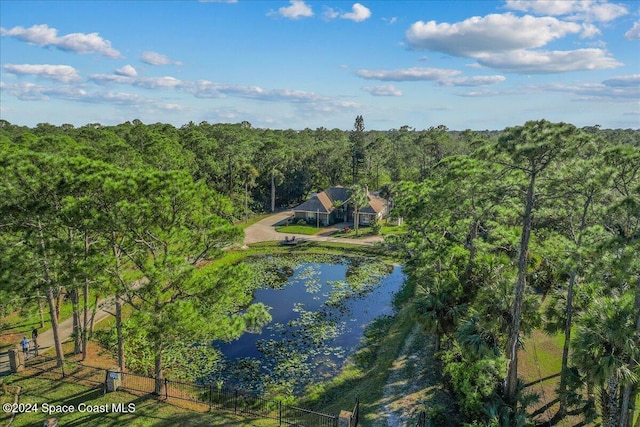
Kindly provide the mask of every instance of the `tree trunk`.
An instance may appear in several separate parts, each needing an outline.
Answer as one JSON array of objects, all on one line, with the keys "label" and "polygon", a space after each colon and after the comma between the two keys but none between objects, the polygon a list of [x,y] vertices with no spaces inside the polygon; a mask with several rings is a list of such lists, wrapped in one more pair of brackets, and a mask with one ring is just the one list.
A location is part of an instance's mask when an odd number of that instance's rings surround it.
[{"label": "tree trunk", "polygon": [[42,298],[40,294],[40,292],[38,289],[37,294],[39,312],[40,324],[40,328],[44,328],[44,322],[45,324],[44,315],[44,306]]},{"label": "tree trunk", "polygon": [[61,308],[62,303],[64,299],[64,295],[61,287],[57,287],[56,290],[57,290],[56,297],[56,307],[55,305],[56,312],[56,316],[58,319],[60,318]]},{"label": "tree trunk", "polygon": [[[571,272],[568,284],[566,314],[565,333],[561,366],[561,373],[559,389],[559,396],[560,404],[558,412],[558,416],[562,418],[567,414],[567,401],[566,396],[568,368],[568,362],[571,333],[573,310],[573,305],[574,289],[578,275],[578,269],[581,262],[579,255],[576,264]],[[576,250],[578,253],[582,245],[582,236],[587,224],[587,218],[588,210],[591,204],[592,198],[592,193],[586,197],[583,207],[578,235],[576,242]]]},{"label": "tree trunk", "polygon": [[[635,402],[637,393],[637,388],[634,389],[633,384],[629,381],[624,387],[621,405],[621,411],[619,427],[628,427],[632,422],[635,409],[630,409],[631,405]],[[636,331],[640,333],[640,278],[638,278],[636,282],[636,293],[634,303],[634,309],[636,313]],[[628,368],[632,371],[633,367],[630,362]],[[640,415],[639,417],[639,423],[640,421]]]},{"label": "tree trunk", "polygon": [[79,290],[75,285],[71,292],[72,312],[73,323],[74,345],[74,354],[78,355],[81,351],[82,346],[81,331],[81,326],[79,306]]},{"label": "tree trunk", "polygon": [[356,207],[354,210],[354,227],[357,237],[359,234],[359,210],[357,206]]},{"label": "tree trunk", "polygon": [[559,392],[559,398],[560,404],[557,417],[564,418],[567,412],[567,401],[566,397],[568,368],[569,349],[570,345],[573,310],[574,287],[577,277],[577,271],[574,269],[570,274],[568,285],[566,309],[566,319],[564,335],[564,341],[561,365]]},{"label": "tree trunk", "polygon": [[122,302],[121,293],[118,291],[115,296],[116,325],[117,339],[117,346],[118,364],[120,372],[124,372],[126,367],[125,362],[124,344],[124,340],[122,330]]},{"label": "tree trunk", "polygon": [[517,391],[518,379],[518,344],[521,320],[522,320],[522,305],[526,283],[526,276],[528,249],[532,224],[532,216],[534,200],[534,193],[536,177],[535,169],[531,174],[530,181],[527,189],[525,207],[523,218],[523,227],[520,242],[520,248],[517,266],[518,272],[515,290],[515,299],[512,311],[512,320],[509,338],[508,338],[506,355],[508,360],[505,382],[505,388],[507,403],[514,404]]},{"label": "tree trunk", "polygon": [[271,172],[271,212],[275,212],[276,188],[275,183],[275,172],[273,169]]},{"label": "tree trunk", "polygon": [[607,402],[602,402],[603,406],[607,406],[608,417],[603,412],[603,427],[617,427],[618,422],[619,406],[618,390],[620,382],[613,373],[609,378],[606,387]]},{"label": "tree trunk", "polygon": [[249,184],[245,183],[245,223],[248,222],[248,185]]},{"label": "tree trunk", "polygon": [[[121,372],[124,372],[126,367],[125,364],[124,339],[122,329],[122,292],[120,288],[116,291],[115,298],[115,315],[117,339],[117,351],[118,365]],[[121,274],[121,256],[122,254],[116,242],[116,237],[115,233],[112,233],[112,252],[115,262],[115,272],[120,283],[119,283],[124,289],[125,283]]]},{"label": "tree trunk", "polygon": [[86,277],[84,281],[83,294],[83,310],[82,335],[82,361],[86,360],[87,353],[88,349],[88,336],[87,332],[88,326],[88,309],[89,287],[89,281]]},{"label": "tree trunk", "polygon": [[97,312],[98,306],[98,302],[100,297],[100,293],[96,293],[92,310],[89,327],[89,338],[93,337],[95,322],[95,317]]},{"label": "tree trunk", "polygon": [[57,366],[59,367],[63,366],[64,362],[64,354],[62,349],[61,342],[59,334],[59,327],[58,318],[56,314],[55,299],[53,287],[49,287],[47,291],[47,297],[49,305],[54,342],[55,352],[56,350]]},{"label": "tree trunk", "polygon": [[[84,280],[83,293],[83,318],[81,332],[82,356],[82,361],[86,360],[88,349],[88,337],[87,333],[88,325],[88,309],[89,287],[89,278],[85,276]],[[85,263],[88,256],[89,245],[88,234],[85,229],[84,238],[84,246],[83,250]]]},{"label": "tree trunk", "polygon": [[42,251],[42,264],[45,284],[47,285],[47,294],[46,294],[49,306],[54,342],[57,360],[57,366],[60,367],[64,365],[64,356],[59,335],[58,319],[56,310],[54,290],[51,278],[49,263],[47,257],[42,226],[39,216],[38,218],[39,245]]},{"label": "tree trunk", "polygon": [[154,394],[161,396],[163,392],[164,385],[162,361],[162,345],[158,337],[154,347],[155,357],[155,365],[154,369],[155,379],[155,385]]}]

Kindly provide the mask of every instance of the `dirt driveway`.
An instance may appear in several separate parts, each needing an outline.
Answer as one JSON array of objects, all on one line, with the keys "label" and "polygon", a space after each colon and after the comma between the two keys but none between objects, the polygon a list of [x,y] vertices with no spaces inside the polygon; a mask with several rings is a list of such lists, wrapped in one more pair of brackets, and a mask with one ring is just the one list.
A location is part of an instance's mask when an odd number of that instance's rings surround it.
[{"label": "dirt driveway", "polygon": [[[250,226],[245,229],[245,235],[244,244],[249,244],[266,241],[283,241],[287,234],[277,232],[274,227],[278,224],[283,222],[293,215],[293,211],[284,211],[268,217]],[[359,245],[373,245],[377,242],[382,242],[383,238],[379,236],[372,236],[360,239],[340,238],[330,236],[314,235],[288,234],[288,238],[295,237],[298,239],[304,239],[312,241],[318,241],[342,243],[347,243]]]}]

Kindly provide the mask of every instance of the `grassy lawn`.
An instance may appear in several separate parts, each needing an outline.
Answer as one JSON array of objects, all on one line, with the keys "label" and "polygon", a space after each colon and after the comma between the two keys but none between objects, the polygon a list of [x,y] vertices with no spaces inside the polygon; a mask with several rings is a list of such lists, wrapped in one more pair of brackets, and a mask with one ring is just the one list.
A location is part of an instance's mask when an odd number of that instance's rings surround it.
[{"label": "grassy lawn", "polygon": [[258,222],[263,219],[267,218],[273,215],[272,213],[265,213],[263,214],[257,215],[249,218],[248,221],[241,220],[234,223],[234,225],[244,229]]},{"label": "grassy lawn", "polygon": [[[272,420],[261,420],[236,416],[230,413],[222,413],[206,412],[206,408],[184,408],[171,403],[160,401],[151,396],[137,396],[124,392],[116,392],[103,394],[101,386],[90,386],[67,380],[64,381],[33,373],[13,374],[9,379],[12,386],[21,386],[22,390],[19,402],[27,404],[38,404],[38,411],[34,412],[17,414],[11,426],[41,426],[49,416],[43,412],[43,404],[54,405],[73,405],[75,412],[53,414],[62,426],[172,426],[176,425],[187,426],[272,426],[278,424]],[[80,412],[80,404],[98,408],[101,412]],[[9,414],[2,412],[0,416],[0,424],[5,425],[9,420]],[[135,410],[127,412],[118,411],[112,405],[123,404],[126,408]]]},{"label": "grassy lawn", "polygon": [[276,226],[275,229],[277,232],[289,234],[293,234],[314,235],[324,229],[309,225],[289,225],[287,226]]},{"label": "grassy lawn", "polygon": [[398,226],[394,225],[383,225],[381,231],[381,235],[386,236],[397,235],[402,234],[406,232],[406,225],[402,225]]},{"label": "grassy lawn", "polygon": [[[559,408],[556,391],[559,384],[564,336],[563,334],[549,335],[536,329],[531,336],[525,339],[525,347],[520,352],[519,375],[525,383],[525,388],[527,392],[539,394],[540,400],[529,407],[529,413],[537,412],[536,420],[542,422],[550,420]],[[568,427],[577,425],[586,426],[596,424],[585,424],[580,416],[569,416],[555,425]],[[548,410],[540,409],[548,404]]]}]

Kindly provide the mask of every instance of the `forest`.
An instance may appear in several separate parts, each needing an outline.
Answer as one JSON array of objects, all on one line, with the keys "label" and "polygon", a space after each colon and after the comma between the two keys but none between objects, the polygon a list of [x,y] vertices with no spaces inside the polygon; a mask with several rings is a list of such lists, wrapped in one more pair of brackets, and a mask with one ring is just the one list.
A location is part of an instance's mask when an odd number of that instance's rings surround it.
[{"label": "forest", "polygon": [[[230,339],[263,326],[271,320],[266,306],[251,303],[252,271],[244,264],[216,263],[226,249],[241,242],[243,232],[237,225],[257,214],[290,208],[330,185],[365,185],[393,203],[392,215],[403,218],[405,232],[385,238],[384,250],[400,259],[412,291],[408,303],[416,322],[436,338],[437,353],[448,389],[454,394],[462,421],[469,426],[533,426],[527,407],[534,396],[525,391],[519,373],[519,355],[534,329],[562,336],[563,348],[553,426],[573,413],[608,427],[640,427],[640,130],[606,129],[537,120],[494,131],[452,131],[441,125],[419,130],[405,126],[385,131],[365,129],[364,118],[358,115],[352,130],[329,129],[279,130],[254,128],[250,123],[146,124],[135,120],[110,127],[96,123],[83,126],[40,124],[32,128],[0,121],[0,317],[29,305],[48,312],[55,338],[62,300],[72,301],[76,352],[83,353],[90,335],[91,312],[99,298],[115,295],[114,349],[121,369],[126,369],[125,346],[139,347],[145,361],[131,360],[131,364],[156,376],[158,389],[166,372],[180,372],[191,379],[215,362],[205,346],[192,346],[210,339]],[[59,340],[54,348],[60,366],[65,360]],[[137,333],[126,333],[123,311]]]}]

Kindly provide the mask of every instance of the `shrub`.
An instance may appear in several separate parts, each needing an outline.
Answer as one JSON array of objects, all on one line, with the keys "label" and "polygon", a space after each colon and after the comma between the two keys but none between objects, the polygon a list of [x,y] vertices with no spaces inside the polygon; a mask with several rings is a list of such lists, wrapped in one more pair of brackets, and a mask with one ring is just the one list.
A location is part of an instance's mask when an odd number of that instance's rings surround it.
[{"label": "shrub", "polygon": [[382,226],[381,222],[376,219],[375,219],[371,222],[370,226],[371,230],[372,230],[373,234],[378,235],[380,234],[382,227]]},{"label": "shrub", "polygon": [[347,234],[351,232],[349,231],[351,231],[349,227],[345,227],[344,229],[344,233]]}]

